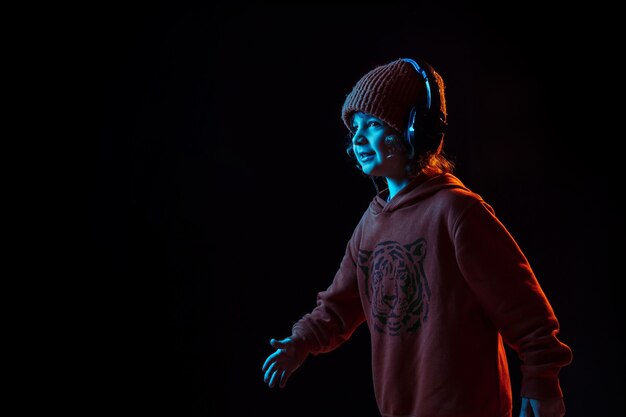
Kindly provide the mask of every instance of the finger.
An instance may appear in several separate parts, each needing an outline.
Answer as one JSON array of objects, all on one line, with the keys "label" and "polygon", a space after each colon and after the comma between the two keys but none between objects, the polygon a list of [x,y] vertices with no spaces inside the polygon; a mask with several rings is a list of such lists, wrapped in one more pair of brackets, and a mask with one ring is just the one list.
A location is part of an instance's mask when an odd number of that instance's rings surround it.
[{"label": "finger", "polygon": [[277,362],[273,362],[269,367],[265,373],[264,378],[264,382],[266,382],[267,383],[270,379],[270,377],[275,370],[277,366]]},{"label": "finger", "polygon": [[279,349],[275,351],[275,352],[268,356],[262,367],[262,371],[264,371],[265,372],[270,363],[274,362],[276,357],[282,353],[280,349]]},{"label": "finger", "polygon": [[534,400],[529,400],[533,413],[534,416],[537,417],[541,416],[539,408],[539,402]]},{"label": "finger", "polygon": [[280,382],[280,388],[284,388],[291,373],[286,370],[284,370],[281,375]]},{"label": "finger", "polygon": [[270,388],[274,388],[276,384],[279,372],[278,371],[274,371],[276,372],[273,372],[269,383]]},{"label": "finger", "polygon": [[262,372],[266,372],[267,368],[272,360],[272,355],[268,356],[262,366]]},{"label": "finger", "polygon": [[523,397],[521,403],[520,413],[519,417],[528,417],[528,416],[527,412],[529,403],[527,398]]},{"label": "finger", "polygon": [[271,339],[270,342],[271,346],[278,349],[286,349],[291,342],[292,344],[292,339],[289,337],[279,341],[275,339]]}]

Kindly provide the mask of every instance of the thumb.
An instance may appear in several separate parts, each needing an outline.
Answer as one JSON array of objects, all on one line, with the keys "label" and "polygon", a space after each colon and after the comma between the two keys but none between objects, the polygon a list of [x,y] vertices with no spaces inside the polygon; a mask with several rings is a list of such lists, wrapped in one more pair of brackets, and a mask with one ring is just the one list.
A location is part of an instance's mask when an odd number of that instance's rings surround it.
[{"label": "thumb", "polygon": [[292,343],[292,339],[288,337],[282,340],[271,339],[270,342],[271,346],[278,349],[285,349]]}]

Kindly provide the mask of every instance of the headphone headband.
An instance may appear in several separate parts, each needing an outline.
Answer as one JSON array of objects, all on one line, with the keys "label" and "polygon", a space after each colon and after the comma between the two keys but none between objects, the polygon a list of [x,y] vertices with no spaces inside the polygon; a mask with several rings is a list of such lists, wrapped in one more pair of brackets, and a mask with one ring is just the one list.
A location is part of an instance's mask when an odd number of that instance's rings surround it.
[{"label": "headphone headband", "polygon": [[402,58],[402,60],[411,64],[415,68],[416,72],[424,78],[426,90],[426,107],[427,111],[430,111],[432,103],[431,90],[429,77],[425,70],[414,60],[409,58]]},{"label": "headphone headband", "polygon": [[[402,58],[402,61],[406,62],[412,65],[415,70],[423,79],[425,87],[425,94],[426,98],[425,103],[417,103],[411,109],[408,122],[405,133],[406,138],[411,148],[410,158],[415,157],[416,149],[423,150],[430,150],[437,149],[441,146],[447,125],[446,116],[442,108],[442,104],[445,100],[433,68],[425,61],[408,58]],[[423,112],[419,116],[418,112]]]}]

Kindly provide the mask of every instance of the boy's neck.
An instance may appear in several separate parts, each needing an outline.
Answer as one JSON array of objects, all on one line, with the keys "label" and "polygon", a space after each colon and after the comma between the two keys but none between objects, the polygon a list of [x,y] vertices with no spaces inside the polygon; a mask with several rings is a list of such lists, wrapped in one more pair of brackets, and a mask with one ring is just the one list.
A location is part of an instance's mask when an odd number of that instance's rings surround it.
[{"label": "boy's neck", "polygon": [[406,177],[407,178],[395,179],[391,178],[387,178],[387,183],[389,191],[389,195],[388,200],[390,200],[410,182],[410,178]]}]

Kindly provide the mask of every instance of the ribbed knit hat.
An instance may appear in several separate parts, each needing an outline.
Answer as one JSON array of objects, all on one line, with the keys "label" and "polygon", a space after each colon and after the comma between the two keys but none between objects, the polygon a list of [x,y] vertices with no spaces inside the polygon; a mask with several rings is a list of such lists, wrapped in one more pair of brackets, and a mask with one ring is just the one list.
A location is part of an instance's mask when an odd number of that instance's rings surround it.
[{"label": "ribbed knit hat", "polygon": [[355,112],[360,111],[371,115],[381,120],[404,135],[408,122],[411,108],[420,102],[425,102],[425,87],[423,78],[418,74],[412,64],[401,59],[399,59],[384,65],[378,66],[363,76],[356,84],[348,95],[343,105],[341,117],[347,128],[352,131],[352,118]]}]

